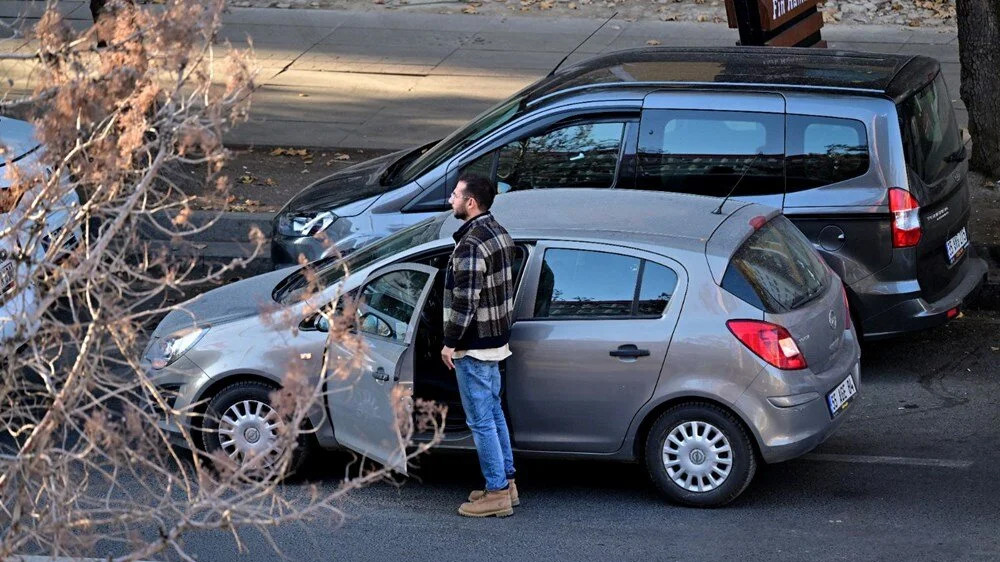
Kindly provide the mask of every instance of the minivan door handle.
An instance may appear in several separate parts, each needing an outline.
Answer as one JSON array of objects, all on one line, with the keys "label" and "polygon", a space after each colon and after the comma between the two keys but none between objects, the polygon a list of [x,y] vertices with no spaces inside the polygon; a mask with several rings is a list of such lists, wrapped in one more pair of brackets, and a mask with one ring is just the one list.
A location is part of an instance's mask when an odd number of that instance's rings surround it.
[{"label": "minivan door handle", "polygon": [[621,358],[635,358],[649,356],[650,354],[649,350],[645,349],[639,349],[635,344],[626,344],[621,346],[620,346],[615,350],[609,352],[610,356]]}]

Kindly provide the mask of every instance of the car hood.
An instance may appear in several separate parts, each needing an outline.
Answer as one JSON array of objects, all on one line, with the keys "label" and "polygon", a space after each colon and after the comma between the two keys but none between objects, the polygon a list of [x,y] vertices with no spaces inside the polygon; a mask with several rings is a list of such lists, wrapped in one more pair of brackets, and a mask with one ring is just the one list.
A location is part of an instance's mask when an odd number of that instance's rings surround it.
[{"label": "car hood", "polygon": [[271,296],[273,288],[282,279],[291,274],[294,268],[287,268],[229,284],[209,291],[176,306],[160,323],[154,332],[153,337],[162,337],[195,326],[201,327],[231,322],[258,315],[264,310],[276,306]]},{"label": "car hood", "polygon": [[[394,189],[394,186],[382,185],[379,180],[385,170],[398,159],[411,151],[405,150],[363,162],[326,177],[308,186],[291,199],[282,211],[295,213],[302,212],[330,211],[347,204],[377,196]],[[358,213],[365,209],[359,209]]]}]

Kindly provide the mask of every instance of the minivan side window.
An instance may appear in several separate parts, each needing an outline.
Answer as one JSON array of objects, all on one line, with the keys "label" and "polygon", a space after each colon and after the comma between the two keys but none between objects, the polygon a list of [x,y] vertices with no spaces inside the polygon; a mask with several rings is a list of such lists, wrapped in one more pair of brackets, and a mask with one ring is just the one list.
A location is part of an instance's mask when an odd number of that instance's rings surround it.
[{"label": "minivan side window", "polygon": [[868,171],[870,163],[868,139],[865,124],[858,120],[789,114],[787,122],[786,175],[788,192],[800,191],[843,181],[864,175]]},{"label": "minivan side window", "polygon": [[740,181],[735,196],[780,194],[784,192],[784,115],[752,112],[689,110],[644,110],[641,122],[638,149],[637,189],[678,192],[723,197]]},{"label": "minivan side window", "polygon": [[639,258],[597,251],[566,249],[547,249],[544,255],[533,314],[536,319],[576,319],[658,317],[663,314],[677,285],[677,274],[667,267]]},{"label": "minivan side window", "polygon": [[496,179],[499,193],[530,189],[569,187],[611,188],[616,178],[625,126],[624,122],[600,122],[596,123],[580,123],[561,127],[533,136],[512,142],[475,160],[462,169],[462,173],[473,173]]}]

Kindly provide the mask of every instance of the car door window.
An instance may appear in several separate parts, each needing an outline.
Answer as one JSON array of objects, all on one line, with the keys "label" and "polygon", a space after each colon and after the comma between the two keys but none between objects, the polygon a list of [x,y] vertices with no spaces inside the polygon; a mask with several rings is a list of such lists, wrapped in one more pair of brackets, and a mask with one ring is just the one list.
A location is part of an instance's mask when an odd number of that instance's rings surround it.
[{"label": "car door window", "polygon": [[858,120],[800,115],[790,115],[788,119],[788,141],[786,161],[787,191],[794,192],[831,184],[861,176],[867,172],[870,162],[867,134],[864,123]]},{"label": "car door window", "polygon": [[727,111],[681,110],[645,110],[640,125],[636,187],[640,189],[679,192],[724,197],[739,182],[733,196],[770,195],[784,193],[784,116],[779,114]]},{"label": "car door window", "polygon": [[677,285],[677,275],[669,268],[640,258],[605,252],[569,249],[547,249],[543,258],[534,307],[534,318],[564,319],[657,317],[663,314]]},{"label": "car door window", "polygon": [[641,283],[636,312],[638,316],[661,316],[666,309],[677,286],[677,274],[671,269],[656,263],[645,261],[641,273]]},{"label": "car door window", "polygon": [[388,273],[368,282],[361,292],[362,300],[358,307],[358,319],[357,323],[359,332],[404,343],[415,308],[429,276],[426,272],[409,270],[400,270]]},{"label": "car door window", "polygon": [[614,186],[625,128],[625,122],[600,122],[566,125],[532,136],[512,142],[475,160],[462,169],[463,173],[475,173],[496,180],[499,193],[529,189],[569,187],[609,188]]}]

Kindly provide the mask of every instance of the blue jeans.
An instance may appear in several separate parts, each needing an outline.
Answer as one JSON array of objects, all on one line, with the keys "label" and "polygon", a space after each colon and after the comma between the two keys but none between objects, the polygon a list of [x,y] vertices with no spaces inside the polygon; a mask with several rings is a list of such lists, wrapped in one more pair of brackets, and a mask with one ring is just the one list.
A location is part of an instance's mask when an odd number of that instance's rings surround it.
[{"label": "blue jeans", "polygon": [[461,399],[468,427],[472,431],[482,472],[486,481],[486,490],[493,491],[507,488],[507,478],[513,478],[515,472],[508,429],[504,414],[502,410],[500,397],[501,381],[498,362],[481,361],[472,357],[466,356],[454,361]]}]

